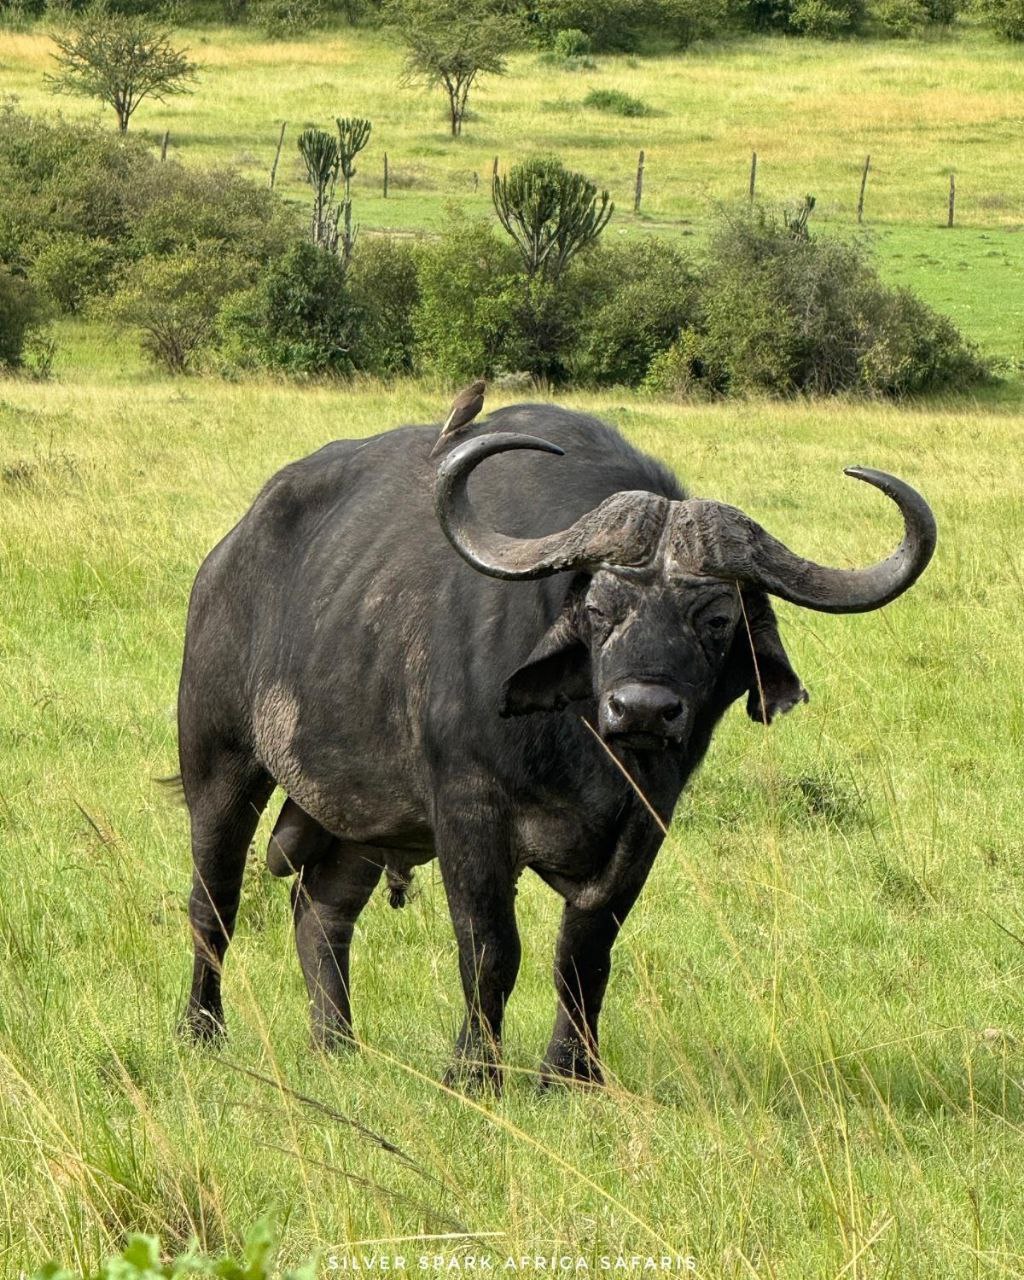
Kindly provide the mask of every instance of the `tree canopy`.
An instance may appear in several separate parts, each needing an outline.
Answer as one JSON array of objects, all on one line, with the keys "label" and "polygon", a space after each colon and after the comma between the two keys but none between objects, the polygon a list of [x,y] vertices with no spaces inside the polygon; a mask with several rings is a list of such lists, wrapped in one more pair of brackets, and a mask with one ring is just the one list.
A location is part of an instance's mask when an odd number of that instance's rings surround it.
[{"label": "tree canopy", "polygon": [[448,96],[451,136],[460,136],[470,90],[480,73],[503,74],[506,69],[506,54],[520,36],[519,23],[483,0],[390,0],[386,15],[399,31],[406,46],[405,81],[433,88],[441,86]]},{"label": "tree canopy", "polygon": [[198,66],[188,58],[186,51],[175,48],[171,42],[171,32],[144,15],[135,16],[99,10],[91,12],[68,33],[55,33],[57,72],[47,78],[55,92],[98,98],[113,107],[117,114],[120,133],[126,132],[132,115],[147,96],[162,101],[169,96],[192,92]]}]

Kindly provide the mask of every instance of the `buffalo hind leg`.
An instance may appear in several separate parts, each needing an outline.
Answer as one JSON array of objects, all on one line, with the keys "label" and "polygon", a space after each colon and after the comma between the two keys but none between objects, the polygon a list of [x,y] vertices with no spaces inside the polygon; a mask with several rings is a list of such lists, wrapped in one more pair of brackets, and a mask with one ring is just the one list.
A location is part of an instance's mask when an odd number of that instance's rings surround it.
[{"label": "buffalo hind leg", "polygon": [[188,1037],[199,1042],[216,1039],[225,1029],[221,992],[221,977],[224,957],[234,931],[248,847],[274,784],[257,763],[232,756],[197,780],[183,769],[183,783],[191,824],[193,882],[188,909],[195,953],[191,990],[179,1030]]},{"label": "buffalo hind leg", "polygon": [[385,853],[380,849],[338,841],[313,864],[305,867],[293,886],[292,895],[296,944],[310,1000],[312,1041],[316,1047],[330,1050],[354,1044],[350,994],[349,951],[356,921],[382,875]]},{"label": "buffalo hind leg", "polygon": [[440,855],[442,875],[459,950],[460,971],[467,1012],[456,1043],[454,1063],[445,1076],[445,1084],[473,1089],[486,1086],[501,1090],[500,1043],[505,1007],[513,989],[520,964],[521,949],[514,909],[515,881],[510,867],[485,855],[486,845],[469,839],[453,857]]}]

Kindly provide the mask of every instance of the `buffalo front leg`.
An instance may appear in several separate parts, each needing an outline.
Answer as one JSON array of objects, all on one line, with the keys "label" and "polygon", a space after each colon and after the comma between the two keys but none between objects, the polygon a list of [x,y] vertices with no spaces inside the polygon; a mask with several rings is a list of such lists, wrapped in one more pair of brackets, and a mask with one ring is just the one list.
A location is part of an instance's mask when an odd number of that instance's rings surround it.
[{"label": "buffalo front leg", "polygon": [[296,945],[310,1000],[312,1041],[316,1047],[331,1050],[355,1044],[351,1008],[349,952],[355,924],[382,875],[384,854],[379,849],[336,841],[332,848],[301,873],[292,890]]},{"label": "buffalo front leg", "polygon": [[466,1005],[466,1015],[456,1043],[454,1062],[445,1077],[445,1084],[474,1089],[486,1085],[501,1089],[500,1046],[504,1012],[518,973],[521,950],[514,909],[515,879],[510,863],[488,853],[486,844],[466,832],[458,847],[439,851],[442,875],[458,945],[460,973]]},{"label": "buffalo front leg", "polygon": [[209,1041],[224,1033],[221,981],[223,961],[234,930],[248,848],[261,813],[272,791],[272,781],[253,763],[232,757],[221,760],[217,769],[200,778],[191,777],[187,768],[183,770],[183,783],[190,816],[194,878],[188,907],[194,947],[193,975],[189,998],[180,1026],[181,1033],[197,1041]]},{"label": "buffalo front leg", "polygon": [[556,947],[554,977],[558,1004],[554,1029],[541,1069],[541,1078],[544,1085],[560,1081],[593,1084],[604,1083],[598,1055],[598,1020],[611,970],[611,951],[622,922],[609,907],[587,912],[566,904]]}]

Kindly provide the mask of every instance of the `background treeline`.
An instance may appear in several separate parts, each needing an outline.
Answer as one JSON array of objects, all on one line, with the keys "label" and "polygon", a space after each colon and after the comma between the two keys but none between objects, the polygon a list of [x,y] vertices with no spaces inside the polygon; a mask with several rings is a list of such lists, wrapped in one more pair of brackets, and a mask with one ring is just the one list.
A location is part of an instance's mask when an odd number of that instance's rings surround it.
[{"label": "background treeline", "polygon": [[[686,47],[700,39],[720,39],[751,32],[773,32],[829,38],[878,34],[902,37],[950,26],[962,17],[983,21],[1007,39],[1024,40],[1024,0],[465,0],[468,8],[514,20],[523,44],[581,60],[591,53],[660,51]],[[300,34],[326,24],[353,23],[378,24],[401,20],[402,0],[104,0],[107,10],[134,15],[149,14],[174,23],[251,23],[276,38]],[[9,22],[72,15],[88,8],[91,0],[0,0],[0,18]]]},{"label": "background treeline", "polygon": [[139,141],[94,128],[33,119],[8,106],[0,121],[0,362],[18,365],[46,317],[82,313],[136,331],[150,359],[168,372],[213,371],[234,377],[254,370],[300,376],[429,374],[447,380],[518,375],[577,385],[632,385],[670,394],[865,392],[895,396],[976,382],[986,375],[981,359],[950,322],[907,292],[886,287],[858,245],[807,235],[807,206],[795,217],[755,210],[721,211],[707,248],[698,260],[656,235],[608,246],[599,237],[612,208],[586,179],[548,158],[516,166],[494,188],[500,224],[453,215],[438,237],[359,235],[349,258],[313,243],[303,211],[230,171],[192,169],[159,160]]}]

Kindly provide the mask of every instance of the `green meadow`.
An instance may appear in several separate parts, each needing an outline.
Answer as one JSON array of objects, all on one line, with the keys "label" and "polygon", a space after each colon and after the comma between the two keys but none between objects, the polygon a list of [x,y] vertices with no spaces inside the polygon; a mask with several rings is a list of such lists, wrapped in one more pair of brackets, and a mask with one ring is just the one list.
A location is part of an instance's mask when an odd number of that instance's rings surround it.
[{"label": "green meadow", "polygon": [[[538,1094],[535,1074],[555,1010],[550,972],[559,901],[526,876],[518,900],[525,956],[507,1027],[505,1096],[468,1098],[438,1084],[462,1013],[455,945],[437,870],[424,868],[404,912],[378,894],[359,922],[352,965],[359,1053],[328,1060],[309,1052],[305,992],[290,935],[288,887],[262,869],[268,823],[258,832],[224,984],[230,1039],[216,1054],[187,1047],[173,1035],[189,972],[187,817],[154,781],[175,771],[174,703],[188,591],[200,561],[278,466],[332,439],[441,417],[451,389],[418,383],[311,385],[154,376],[141,362],[131,337],[64,322],[53,379],[0,381],[0,1276],[18,1277],[52,1258],[84,1271],[140,1230],[160,1234],[166,1250],[234,1248],[257,1218],[272,1219],[285,1266],[318,1254],[323,1276],[352,1255],[403,1256],[407,1267],[567,1256],[597,1270],[621,1257],[692,1256],[697,1276],[781,1280],[1024,1276],[1024,861],[1024,681],[1024,421],[1016,382],[998,394],[897,407],[866,402],[674,404],[616,391],[559,398],[605,418],[677,470],[696,493],[737,504],[801,553],[844,566],[887,555],[900,533],[890,503],[841,472],[859,462],[905,475],[933,502],[941,533],[935,562],[911,593],[880,613],[841,619],[779,606],[786,643],[812,699],[766,732],[734,708],[720,731],[618,944],[602,1032],[609,1088]],[[355,189],[363,230],[437,228],[451,199],[485,213],[490,164],[547,149],[609,183],[620,208],[608,235],[647,228],[700,243],[713,201],[744,194],[754,147],[766,200],[817,195],[821,228],[850,234],[863,153],[872,152],[867,223],[888,277],[910,283],[996,356],[1019,356],[1024,178],[1016,161],[1024,103],[1022,56],[977,34],[900,44],[751,41],[660,59],[599,58],[596,72],[560,73],[516,54],[508,78],[483,82],[461,141],[446,138],[440,100],[398,86],[399,51],[366,31],[280,45],[219,29],[186,33],[206,69],[196,97],[140,109],[136,125],[155,140],[169,127],[175,159],[267,172],[278,129],[358,110],[376,123]],[[48,46],[41,32],[0,34],[0,86],[33,112],[57,109],[43,82]],[[641,95],[658,114],[624,121],[578,106],[593,84]],[[649,151],[643,215],[627,211],[637,148]],[[943,228],[949,168],[958,171],[961,226]],[[290,148],[281,178],[288,198],[304,199]],[[386,148],[398,181],[385,204],[377,169]],[[64,100],[69,116],[97,115],[90,103]]]},{"label": "green meadow", "polygon": [[[973,28],[944,37],[888,42],[753,38],[666,57],[596,56],[594,70],[568,71],[544,65],[536,53],[514,54],[507,77],[483,77],[474,90],[462,138],[449,137],[442,95],[401,85],[402,49],[382,33],[344,28],[311,38],[274,43],[237,28],[198,28],[180,34],[203,70],[196,94],[142,105],[131,127],[157,144],[169,130],[169,156],[185,163],[228,165],[261,182],[268,177],[282,121],[288,124],[277,186],[289,199],[307,203],[295,138],[306,124],[331,125],[337,115],[362,114],[373,120],[374,133],[353,180],[356,218],[365,231],[427,232],[442,227],[453,202],[468,212],[491,216],[489,185],[495,156],[503,168],[534,153],[553,152],[610,190],[618,208],[608,236],[646,230],[700,242],[715,204],[746,198],[752,150],[758,153],[757,194],[769,203],[796,205],[810,192],[817,201],[812,223],[841,234],[854,234],[862,165],[871,156],[863,228],[890,280],[911,285],[1000,358],[1021,358],[1024,183],[1018,152],[1024,121],[1024,51]],[[88,100],[53,96],[45,81],[53,49],[43,26],[24,33],[0,31],[0,93],[15,95],[23,109],[113,123],[113,113]],[[651,115],[627,119],[582,106],[594,88],[623,90],[647,103]],[[633,214],[633,190],[639,149],[647,153],[641,215]],[[946,228],[949,172],[957,179],[956,227]],[[391,165],[389,198],[382,198],[383,153]]]}]

